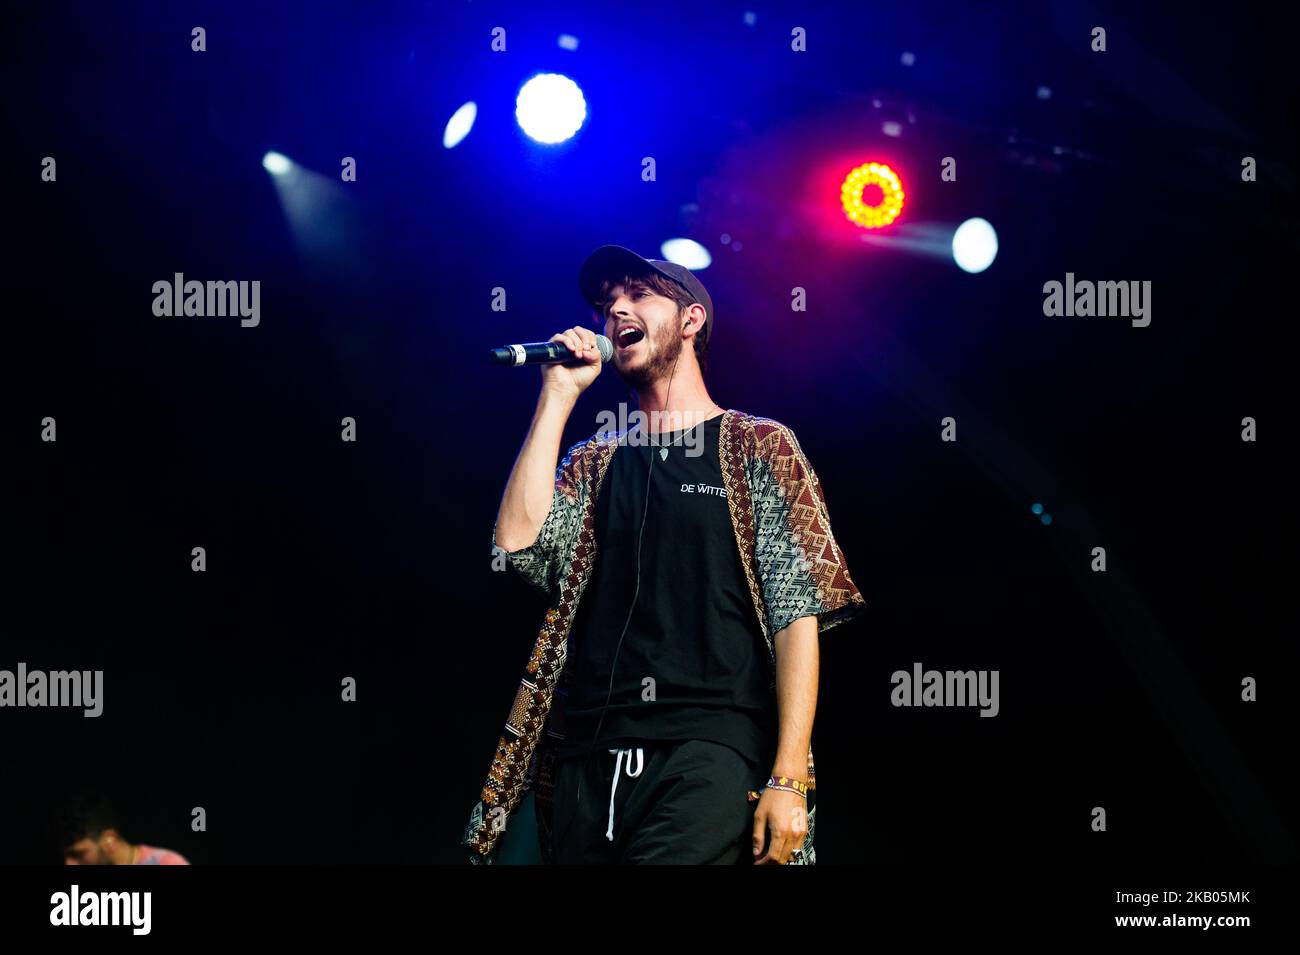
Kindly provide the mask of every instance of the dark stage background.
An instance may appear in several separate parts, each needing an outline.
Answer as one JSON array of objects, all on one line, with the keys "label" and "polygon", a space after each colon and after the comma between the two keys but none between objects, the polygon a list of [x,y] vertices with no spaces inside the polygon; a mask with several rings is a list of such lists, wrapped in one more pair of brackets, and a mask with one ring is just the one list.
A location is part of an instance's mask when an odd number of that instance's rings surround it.
[{"label": "dark stage background", "polygon": [[[717,322],[707,382],[717,402],[790,424],[822,480],[837,540],[869,611],[825,638],[816,731],[819,863],[886,867],[912,860],[981,874],[1005,865],[1026,873],[1164,861],[1229,865],[1294,861],[1292,754],[1295,528],[1290,330],[1297,249],[1294,51],[1263,5],[1234,5],[1229,15],[1113,4],[754,6],[643,6],[384,3],[21,5],[6,30],[7,333],[4,350],[7,594],[0,668],[105,670],[105,711],[0,710],[2,862],[57,863],[51,806],[75,789],[106,788],[127,812],[126,837],[179,850],[196,864],[453,863],[545,606],[520,579],[491,570],[491,522],[538,393],[538,372],[488,367],[489,346],[542,339],[588,318],[575,279],[583,256],[610,241],[658,258],[662,240],[682,234],[709,246]],[[1001,243],[992,268],[968,275],[946,258],[864,243],[838,210],[838,176],[876,156],[898,167],[909,192],[900,225],[990,219]],[[583,86],[591,114],[575,140],[547,149],[522,136],[511,115],[518,84],[539,68],[568,72]],[[261,280],[261,323],[153,316],[151,284],[179,272],[188,278]],[[1000,670],[1000,714],[890,706],[891,672],[925,668]],[[1042,285],[1069,272],[1081,279],[1152,281],[1152,321],[1044,318]],[[629,398],[611,370],[580,399],[565,445],[593,433],[598,412]],[[446,118],[468,99],[480,104],[474,132],[451,151],[440,144]],[[270,148],[299,164],[299,192],[289,195],[261,165]],[[791,26],[808,29],[808,53],[790,52]],[[1088,49],[1093,25],[1108,27],[1108,52]],[[207,53],[190,51],[192,26],[207,27]],[[190,572],[191,547],[207,548],[208,571]],[[1241,181],[1241,157],[1257,158],[1258,182]],[[338,180],[343,156],[356,157],[357,182]],[[1107,548],[1108,572],[1090,571],[1093,546]],[[958,181],[940,181],[943,156],[958,159]],[[359,441],[340,441],[342,417],[356,418]],[[1245,676],[1259,680],[1259,702],[1240,700]],[[1107,832],[1090,831],[1092,807],[1107,808]],[[490,51],[494,26],[508,29],[507,52]],[[194,806],[207,809],[207,832],[189,831]],[[939,440],[943,417],[957,419],[958,441]],[[808,311],[790,311],[793,287],[807,289]],[[58,442],[41,441],[43,417],[57,419]],[[1240,440],[1245,416],[1258,420],[1259,441]],[[57,182],[40,181],[44,156],[57,159]],[[345,676],[358,682],[356,703],[339,700]],[[657,181],[641,180],[642,157],[656,157]]]}]

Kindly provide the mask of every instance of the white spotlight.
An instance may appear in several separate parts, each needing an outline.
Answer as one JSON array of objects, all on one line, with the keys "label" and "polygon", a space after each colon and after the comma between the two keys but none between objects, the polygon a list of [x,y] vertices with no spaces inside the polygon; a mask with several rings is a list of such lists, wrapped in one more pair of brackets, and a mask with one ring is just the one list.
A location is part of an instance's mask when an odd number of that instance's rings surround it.
[{"label": "white spotlight", "polygon": [[957,266],[969,273],[982,272],[990,266],[996,257],[998,250],[997,235],[992,225],[985,219],[977,217],[966,220],[958,227],[952,238],[952,254]]},{"label": "white spotlight", "polygon": [[545,144],[556,144],[571,138],[584,123],[587,113],[586,102],[581,90],[573,80],[560,74],[544,73],[530,78],[520,89],[516,102],[516,119],[520,126],[532,139]]},{"label": "white spotlight", "polygon": [[285,156],[279,152],[269,151],[264,156],[262,162],[263,167],[270,173],[274,175],[283,175],[289,172],[292,167],[292,162]]},{"label": "white spotlight", "polygon": [[673,238],[665,241],[661,246],[661,253],[664,259],[684,267],[692,271],[707,268],[711,263],[711,256],[705,247],[696,241],[685,238]]},{"label": "white spotlight", "polygon": [[461,106],[452,116],[447,123],[443,135],[443,144],[445,148],[449,149],[454,147],[468,135],[472,128],[476,118],[477,108],[475,102],[471,101]]}]

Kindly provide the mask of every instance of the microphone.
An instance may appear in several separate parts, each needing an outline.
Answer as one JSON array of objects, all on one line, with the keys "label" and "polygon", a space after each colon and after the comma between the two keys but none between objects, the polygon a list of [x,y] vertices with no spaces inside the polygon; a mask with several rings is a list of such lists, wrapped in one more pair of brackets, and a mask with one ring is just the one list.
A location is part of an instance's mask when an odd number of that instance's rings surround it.
[{"label": "microphone", "polygon": [[[581,360],[563,343],[549,341],[512,345],[494,348],[490,352],[493,363],[512,366],[560,363]],[[605,335],[595,335],[596,346],[602,362],[608,362],[613,358],[614,350],[612,341]]]}]

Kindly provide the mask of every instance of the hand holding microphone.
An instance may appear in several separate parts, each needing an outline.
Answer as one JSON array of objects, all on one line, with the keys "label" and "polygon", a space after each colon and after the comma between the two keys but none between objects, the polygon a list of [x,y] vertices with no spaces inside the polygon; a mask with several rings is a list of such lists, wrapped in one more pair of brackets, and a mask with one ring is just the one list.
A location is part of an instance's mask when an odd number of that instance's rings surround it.
[{"label": "hand holding microphone", "polygon": [[608,338],[582,326],[576,326],[552,336],[548,342],[509,346],[493,349],[491,354],[494,362],[507,365],[539,364],[542,370],[543,388],[575,399],[599,375],[604,363],[613,357],[613,344]]}]

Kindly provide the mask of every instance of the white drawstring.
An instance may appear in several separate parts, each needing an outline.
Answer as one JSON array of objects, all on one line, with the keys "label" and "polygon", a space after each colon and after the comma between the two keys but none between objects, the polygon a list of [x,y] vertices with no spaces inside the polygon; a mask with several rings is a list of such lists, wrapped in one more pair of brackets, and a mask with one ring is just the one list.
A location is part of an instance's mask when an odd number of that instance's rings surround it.
[{"label": "white drawstring", "polygon": [[[611,789],[609,812],[609,821],[606,835],[608,840],[613,841],[614,807],[615,793],[620,774],[620,770],[623,766],[623,754],[629,754],[626,771],[629,778],[634,778],[640,775],[643,769],[643,748],[628,749],[610,749],[609,752],[617,754]],[[637,755],[637,767],[636,772],[632,772],[630,754],[635,751]]]}]

